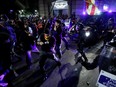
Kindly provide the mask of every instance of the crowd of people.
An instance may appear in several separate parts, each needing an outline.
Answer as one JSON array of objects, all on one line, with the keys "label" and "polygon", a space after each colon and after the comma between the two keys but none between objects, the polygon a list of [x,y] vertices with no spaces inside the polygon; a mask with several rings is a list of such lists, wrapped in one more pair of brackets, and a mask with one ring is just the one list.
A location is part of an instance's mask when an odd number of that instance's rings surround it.
[{"label": "crowd of people", "polygon": [[[45,71],[43,67],[47,58],[53,59],[57,64],[59,66],[61,65],[60,60],[62,58],[61,45],[61,41],[64,41],[66,49],[69,50],[69,44],[65,36],[67,35],[65,25],[62,19],[55,18],[47,20],[45,18],[41,19],[40,19],[37,17],[24,18],[14,19],[9,19],[7,18],[5,19],[2,14],[0,21],[0,81],[4,80],[2,79],[6,80],[7,83],[8,81],[9,86],[12,85],[10,81],[10,74],[14,72],[15,71],[11,68],[12,62],[11,58],[11,54],[13,51],[14,48],[14,52],[21,51],[23,51],[26,56],[26,60],[27,66],[30,70],[32,63],[32,53],[33,51],[37,53],[40,59],[39,58],[39,63],[41,71],[46,78],[46,74]],[[114,21],[113,19],[109,19],[108,23],[107,28],[104,32],[105,32],[104,41],[104,45],[109,41],[112,39],[115,34],[115,26]],[[85,60],[85,62],[88,62],[88,60],[86,56],[83,51],[83,45],[84,41],[81,33],[79,32],[83,31],[84,25],[80,23],[78,29],[76,29],[77,33],[80,35],[77,41],[77,46],[78,46],[77,50],[81,53]],[[74,24],[74,20],[71,20],[72,25],[70,26],[74,26],[78,24],[77,21]],[[71,28],[67,30],[70,32],[72,28]],[[40,50],[38,47],[36,46],[40,46]],[[21,60],[20,56],[19,59]],[[75,28],[77,27],[72,27]],[[105,39],[108,38],[110,39]],[[7,76],[8,74],[8,78]],[[5,76],[5,79],[4,78]]]},{"label": "crowd of people", "polygon": [[[4,78],[5,77],[7,78],[5,79],[9,84],[10,86],[10,77],[7,77],[6,76],[7,74],[8,76],[10,72],[14,72],[14,70],[10,68],[12,66],[12,62],[11,58],[12,54],[17,54],[17,56],[19,56],[21,51],[26,55],[26,63],[28,68],[30,69],[32,65],[32,52],[36,52],[37,53],[39,58],[40,58],[39,61],[40,68],[43,75],[46,75],[43,67],[45,64],[46,59],[49,58],[55,60],[58,65],[61,65],[59,60],[60,60],[62,56],[61,49],[62,31],[63,33],[62,25],[61,21],[57,19],[55,20],[51,20],[47,21],[44,19],[39,19],[38,17],[28,18],[22,18],[14,20],[15,19],[10,19],[4,18],[4,15],[1,15],[0,26],[0,63],[0,80],[1,82]],[[67,43],[66,39],[64,38],[63,38],[65,41]],[[20,60],[21,60],[20,56],[19,59]],[[38,45],[39,47],[39,48],[37,47]]]}]

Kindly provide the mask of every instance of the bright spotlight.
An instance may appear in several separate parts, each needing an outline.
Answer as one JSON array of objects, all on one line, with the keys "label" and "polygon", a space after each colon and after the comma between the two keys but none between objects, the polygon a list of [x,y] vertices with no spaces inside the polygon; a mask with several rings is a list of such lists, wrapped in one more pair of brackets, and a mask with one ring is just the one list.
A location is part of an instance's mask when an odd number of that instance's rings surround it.
[{"label": "bright spotlight", "polygon": [[84,10],[83,15],[86,15],[86,12]]},{"label": "bright spotlight", "polygon": [[86,37],[90,36],[90,31],[86,31],[85,34]]},{"label": "bright spotlight", "polygon": [[112,10],[107,11],[110,13],[112,13]]},{"label": "bright spotlight", "polygon": [[99,9],[97,12],[97,15],[100,15],[101,13],[101,11]]},{"label": "bright spotlight", "polygon": [[104,5],[103,8],[104,11],[108,11],[108,5]]}]

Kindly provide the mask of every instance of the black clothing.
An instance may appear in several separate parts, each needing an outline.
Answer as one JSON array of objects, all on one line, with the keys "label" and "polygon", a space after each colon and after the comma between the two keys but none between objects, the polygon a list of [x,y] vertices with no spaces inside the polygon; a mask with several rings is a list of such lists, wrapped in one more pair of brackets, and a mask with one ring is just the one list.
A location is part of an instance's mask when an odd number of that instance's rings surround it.
[{"label": "black clothing", "polygon": [[31,60],[31,54],[28,52],[31,51],[34,45],[34,37],[33,36],[29,36],[29,34],[27,32],[29,31],[28,28],[24,30],[22,35],[23,47],[26,54],[26,62],[28,67],[30,67],[32,63]]},{"label": "black clothing", "polygon": [[45,63],[45,62],[48,58],[51,59],[55,60],[56,61],[54,58],[55,56],[52,50],[53,46],[54,48],[55,42],[56,42],[54,37],[50,36],[48,40],[49,41],[45,40],[44,35],[43,33],[40,37],[40,41],[42,41],[44,43],[41,47],[40,56],[39,54],[40,58],[39,56],[40,60],[39,61],[40,65],[40,69],[43,75],[45,74],[44,68],[43,67]]},{"label": "black clothing", "polygon": [[[111,48],[113,47],[106,47],[108,46],[104,47],[104,48],[99,56],[98,56],[94,59],[92,63],[86,62],[82,62],[82,64],[86,69],[90,70],[96,68],[98,66],[99,66],[99,70],[103,70],[113,74],[116,75],[116,57],[115,59],[116,52],[115,54],[116,48],[115,47]],[[109,49],[114,49],[112,51]]]},{"label": "black clothing", "polygon": [[84,34],[85,36],[85,31],[83,30],[81,30],[80,29],[78,38],[77,43],[77,49],[78,51],[82,56],[85,60],[85,61],[89,61],[88,60],[84,52],[83,53],[84,47],[86,47],[85,44],[86,46],[85,42],[85,38]]},{"label": "black clothing", "polygon": [[6,29],[8,28],[4,27],[0,26],[0,34],[1,32],[9,34],[11,33]]},{"label": "black clothing", "polygon": [[11,62],[11,50],[12,46],[11,42],[10,35],[4,32],[0,32],[0,75],[7,73],[6,74],[3,80],[5,80],[3,81],[8,83],[8,87],[11,87],[12,83],[11,85],[11,81],[13,74],[14,73],[10,70]]},{"label": "black clothing", "polygon": [[53,26],[52,32],[53,37],[54,36],[56,40],[56,44],[61,44],[62,31],[62,29],[59,25],[59,28],[58,26],[55,32],[54,28]]},{"label": "black clothing", "polygon": [[7,68],[8,70],[11,64],[11,55],[10,57],[11,53],[10,55],[11,50],[11,46],[12,48],[10,41],[10,36],[6,33],[0,33],[0,73],[4,73],[4,72]]},{"label": "black clothing", "polygon": [[34,45],[34,37],[32,36],[28,36],[28,35],[24,30],[23,33],[21,37],[23,41],[23,46],[25,51],[31,50],[32,49],[32,45]]},{"label": "black clothing", "polygon": [[41,40],[44,44],[41,46],[41,50],[46,52],[50,52],[52,48],[52,46],[53,48],[56,43],[55,38],[51,36],[50,35],[48,42],[46,39],[45,41],[44,35],[43,33],[40,37],[40,42]]},{"label": "black clothing", "polygon": [[54,26],[52,30],[52,35],[55,37],[56,41],[56,46],[55,47],[56,53],[60,59],[61,57],[61,49],[60,48],[62,35],[62,29],[61,26],[57,27],[56,31],[55,29],[54,31]]},{"label": "black clothing", "polygon": [[112,41],[110,40],[114,37],[115,33],[111,31],[114,30],[115,23],[114,25],[114,23],[112,24],[108,24],[104,32],[104,46],[107,42]]},{"label": "black clothing", "polygon": [[[98,66],[99,66],[99,70],[103,70],[111,73],[115,75],[116,75],[116,66],[112,65],[112,61],[114,61],[114,60],[109,59],[105,57],[101,57],[103,56],[99,57],[100,58],[97,57],[95,58],[92,63],[84,62],[82,64],[87,70],[91,70],[97,67]],[[115,61],[116,62],[116,59]],[[112,70],[111,71],[111,69],[112,69]],[[113,69],[114,69],[114,70],[113,71]]]}]

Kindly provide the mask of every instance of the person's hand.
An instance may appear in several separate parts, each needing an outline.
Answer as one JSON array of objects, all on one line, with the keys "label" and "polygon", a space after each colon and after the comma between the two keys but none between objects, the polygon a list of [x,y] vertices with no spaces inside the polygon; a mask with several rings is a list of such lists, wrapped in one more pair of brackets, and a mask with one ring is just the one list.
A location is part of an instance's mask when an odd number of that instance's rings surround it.
[{"label": "person's hand", "polygon": [[116,31],[113,30],[110,32],[114,33]]},{"label": "person's hand", "polygon": [[37,42],[38,45],[43,45],[45,43],[41,42]]},{"label": "person's hand", "polygon": [[31,36],[31,34],[28,34],[28,36]]},{"label": "person's hand", "polygon": [[0,80],[1,82],[4,78],[6,76],[3,74],[1,75],[0,76]]},{"label": "person's hand", "polygon": [[40,45],[43,45],[45,43],[41,42],[40,41]]}]

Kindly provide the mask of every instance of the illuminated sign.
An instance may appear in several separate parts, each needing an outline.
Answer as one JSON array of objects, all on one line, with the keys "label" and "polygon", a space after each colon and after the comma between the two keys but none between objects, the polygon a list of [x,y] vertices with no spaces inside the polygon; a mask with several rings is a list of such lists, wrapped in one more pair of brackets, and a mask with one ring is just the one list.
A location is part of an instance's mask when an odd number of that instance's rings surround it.
[{"label": "illuminated sign", "polygon": [[68,9],[68,5],[67,1],[55,1],[57,2],[53,2],[52,5],[54,5],[54,10],[64,9]]},{"label": "illuminated sign", "polygon": [[98,78],[97,84],[95,84],[99,87],[116,87],[116,76],[112,74],[105,71],[101,70],[100,74]]}]

